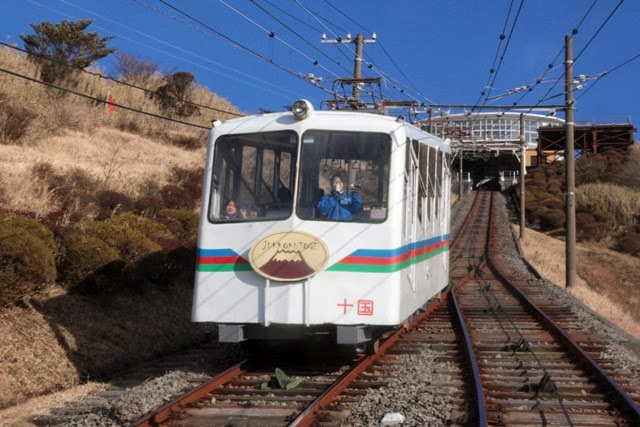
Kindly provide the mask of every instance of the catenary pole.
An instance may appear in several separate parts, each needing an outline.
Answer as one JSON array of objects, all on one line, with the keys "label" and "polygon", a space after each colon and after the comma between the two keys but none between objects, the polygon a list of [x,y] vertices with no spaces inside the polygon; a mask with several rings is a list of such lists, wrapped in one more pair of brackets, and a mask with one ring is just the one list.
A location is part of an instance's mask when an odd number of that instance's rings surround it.
[{"label": "catenary pole", "polygon": [[[350,34],[345,38],[328,39],[324,33],[321,42],[326,43],[354,44],[356,45],[354,61],[354,70],[353,75],[354,79],[358,79],[362,77],[362,72],[363,50],[364,44],[372,43],[376,43],[376,36],[374,32],[371,39],[366,39],[362,33],[358,33],[354,39],[352,39]],[[358,83],[354,83],[352,89],[352,96],[355,102],[359,101],[360,88]]]},{"label": "catenary pole", "polygon": [[575,101],[573,97],[573,79],[572,75],[573,69],[572,42],[572,36],[565,36],[565,116],[566,118],[565,159],[566,197],[566,287],[569,288],[574,286],[576,282],[576,264],[575,253],[576,231],[575,204],[575,179],[574,156],[574,119]]},{"label": "catenary pole", "polygon": [[519,133],[521,145],[520,174],[520,229],[519,236],[520,240],[524,239],[525,235],[525,186],[526,164],[526,155],[525,146],[526,146],[524,134],[524,115],[522,112],[520,115],[520,131]]}]

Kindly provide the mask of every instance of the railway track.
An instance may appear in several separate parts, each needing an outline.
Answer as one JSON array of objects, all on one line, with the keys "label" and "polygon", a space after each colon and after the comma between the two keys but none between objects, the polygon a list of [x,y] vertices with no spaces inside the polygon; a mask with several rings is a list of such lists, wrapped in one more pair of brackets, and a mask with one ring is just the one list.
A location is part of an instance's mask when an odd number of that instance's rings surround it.
[{"label": "railway track", "polygon": [[[302,378],[300,385],[289,390],[276,386],[274,379],[274,364],[254,368],[249,361],[242,362],[194,390],[135,422],[134,425],[239,425],[246,426],[297,425],[368,425],[373,421],[359,418],[358,405],[374,389],[407,389],[401,394],[387,393],[387,399],[398,399],[397,406],[418,408],[428,415],[415,415],[411,422],[415,425],[445,424],[450,425],[639,425],[640,417],[637,404],[640,393],[610,361],[599,360],[598,355],[606,346],[604,339],[586,335],[570,310],[551,301],[536,288],[510,274],[507,263],[500,259],[498,244],[492,241],[492,193],[479,191],[468,219],[451,248],[451,277],[456,287],[430,304],[411,324],[381,341],[377,352],[337,366],[309,370],[308,363],[282,365],[289,376]],[[431,361],[429,376],[410,367],[425,359]],[[428,414],[432,407],[439,414]],[[382,406],[385,398],[376,397]]]},{"label": "railway track", "polygon": [[[468,403],[473,394],[465,386],[468,382],[459,362],[465,358],[460,352],[446,300],[441,304],[435,303],[430,306],[433,311],[426,310],[414,322],[414,326],[409,330],[403,329],[384,339],[375,354],[361,356],[354,361],[338,368],[325,368],[321,370],[312,370],[291,366],[285,369],[290,376],[303,378],[302,383],[294,389],[286,390],[274,385],[272,368],[252,368],[249,361],[244,361],[222,373],[203,385],[135,422],[137,426],[173,425],[206,426],[217,425],[262,426],[353,425],[358,423],[352,420],[354,407],[370,389],[390,386],[400,369],[408,365],[411,358],[434,357],[438,375],[432,376],[428,384],[423,384],[420,392],[438,396],[446,388],[446,398],[451,409],[447,417],[458,419],[458,424],[473,425],[468,423]],[[430,406],[429,401],[419,402],[413,401],[412,404]],[[263,388],[262,384],[270,380],[273,387]]]},{"label": "railway track", "polygon": [[[540,297],[538,290],[520,282],[502,261],[493,262],[500,250],[492,240],[495,217],[491,212],[491,193],[480,192],[473,228],[480,229],[480,234],[467,228],[465,233],[473,233],[469,238],[463,238],[468,244],[461,253],[469,253],[469,257],[459,256],[453,263],[468,266],[471,259],[476,260],[474,278],[456,287],[452,295],[467,330],[466,347],[471,348],[477,365],[477,379],[481,384],[475,401],[484,407],[477,410],[481,424],[496,425],[633,425],[640,423],[640,410],[636,402],[640,395],[639,390],[620,377],[613,379],[592,355],[606,347],[604,342],[597,344],[583,334],[569,332],[560,325],[575,326],[579,321],[567,308]],[[481,247],[487,251],[478,256]]]}]

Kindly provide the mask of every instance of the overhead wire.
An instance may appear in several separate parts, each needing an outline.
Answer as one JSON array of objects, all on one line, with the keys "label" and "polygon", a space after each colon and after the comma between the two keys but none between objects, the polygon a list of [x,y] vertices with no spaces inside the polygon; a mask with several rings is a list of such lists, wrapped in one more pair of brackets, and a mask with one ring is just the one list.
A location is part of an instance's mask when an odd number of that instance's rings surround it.
[{"label": "overhead wire", "polygon": [[[498,44],[490,70],[494,70],[496,62],[500,52],[503,42],[505,38],[505,33],[511,14],[513,8],[513,4],[514,0],[511,0],[508,10],[507,15],[504,22],[502,30],[500,34],[500,40]],[[484,86],[480,96],[476,102],[478,105],[480,101],[485,94],[485,92],[489,87],[491,80],[492,74],[491,71]]]},{"label": "overhead wire", "polygon": [[[338,43],[334,43],[337,45],[345,45],[346,47],[355,57],[356,51],[346,43],[342,43],[343,39],[339,36],[324,23],[323,20],[330,22],[330,21],[316,13],[306,6],[305,6],[298,0],[294,0],[295,3],[299,5],[300,8],[322,26],[333,36]],[[395,90],[396,89],[402,93],[405,90],[397,87],[403,85],[401,84],[396,85],[392,78],[387,75],[387,79]],[[381,74],[386,74],[382,70],[378,69],[371,63],[362,58],[363,62],[369,67]],[[346,33],[350,33],[339,26],[332,22],[332,25]],[[419,102],[414,96],[414,100],[419,104]],[[343,55],[347,56],[342,50]],[[386,100],[383,96],[382,101]]]},{"label": "overhead wire", "polygon": [[[503,50],[497,67],[491,69],[490,73],[492,76],[486,94],[484,103],[486,103],[488,98],[495,83],[503,62],[505,56],[507,51],[512,37],[524,4],[524,0],[521,0],[520,4],[517,11],[508,36]],[[501,39],[505,35],[501,34]]]},{"label": "overhead wire", "polygon": [[613,16],[625,0],[620,0],[619,2],[592,36],[585,45],[580,51],[573,59],[575,65],[575,63],[589,46],[592,42],[602,30]]},{"label": "overhead wire", "polygon": [[616,66],[610,70],[600,73],[594,82],[583,91],[580,94],[575,100],[579,99],[584,95],[603,78],[611,74],[624,66],[625,66],[637,59],[640,58],[640,54],[636,54],[636,55]]},{"label": "overhead wire", "polygon": [[[201,65],[193,62],[193,64],[222,75],[232,80],[239,82],[244,85],[259,89],[277,95],[282,96],[284,92],[288,92],[294,96],[298,95],[281,86],[276,85],[270,82],[225,65],[211,59],[211,58],[202,56],[151,36],[141,33],[161,43],[190,54],[200,59],[214,64],[219,67],[224,68],[238,75],[246,77],[259,83],[260,85],[248,82],[247,80],[238,78],[234,75],[228,75]],[[204,35],[226,43],[226,41],[217,35],[190,24],[178,18],[150,5],[142,0],[133,0],[133,1],[150,10]],[[278,90],[277,92],[271,89],[265,88],[266,85]],[[158,50],[152,47],[153,50]],[[171,56],[171,54],[165,53]]]},{"label": "overhead wire", "polygon": [[304,21],[273,3],[268,0],[263,0],[264,2],[268,4],[272,7],[278,10],[284,14],[295,20],[300,23],[315,31],[319,34],[322,33],[323,30],[308,23]]},{"label": "overhead wire", "polygon": [[310,42],[303,36],[299,32],[292,28],[287,24],[263,7],[256,2],[256,0],[250,0],[252,4],[253,4],[269,16],[303,41],[306,44],[337,65],[341,67],[344,71],[349,72],[349,70],[341,64],[339,60],[336,60],[328,55],[314,44]]},{"label": "overhead wire", "polygon": [[[127,37],[112,30],[103,28],[97,24],[93,24],[95,28],[102,30],[107,34],[113,34],[120,38],[149,49],[204,69],[238,82],[242,84],[263,90],[280,96],[282,92],[287,92],[287,89],[272,84],[268,82],[217,62],[209,58],[202,56],[133,28],[94,12],[81,7],[66,0],[58,0],[64,3],[85,12],[109,22],[141,35],[154,41],[169,47],[191,55],[197,58],[233,72],[235,75],[241,75],[265,85],[271,86],[278,90],[279,92],[254,84],[230,74],[224,73],[204,65],[176,55],[140,41],[140,40]],[[26,0],[31,3],[66,17],[73,18],[69,15],[33,0]],[[138,0],[133,0],[147,7],[151,7]],[[203,33],[209,36],[213,36],[209,33]]]},{"label": "overhead wire", "polygon": [[[560,65],[554,66],[555,63],[564,51],[564,46],[562,46],[551,62],[550,62],[541,76],[537,78],[534,84],[528,86],[527,91],[522,94],[512,105],[515,109],[520,102],[539,85],[544,82],[547,74],[552,70],[559,67]],[[524,114],[529,114],[535,108],[540,107],[542,102],[561,96],[561,94],[548,97],[549,94],[553,89],[561,80],[565,74],[564,75],[564,69],[562,73],[557,79],[550,79],[555,81],[554,82],[542,98],[539,99],[536,104],[528,109]],[[573,38],[578,32],[580,28],[599,0],[593,0],[593,1],[572,31],[570,37]],[[545,117],[551,116],[555,114],[555,109],[546,114]],[[513,122],[511,126],[508,131],[516,125]]]},{"label": "overhead wire", "polygon": [[0,71],[10,75],[53,88],[65,92],[69,93],[107,105],[111,105],[130,111],[148,116],[181,124],[202,129],[210,130],[210,127],[204,126],[189,122],[184,121],[137,109],[123,104],[119,104],[114,101],[110,101],[105,99],[86,94],[75,90],[37,79],[18,73],[0,67]]},{"label": "overhead wire", "polygon": [[[585,46],[580,52],[578,56],[580,56],[610,20],[614,14],[620,6],[624,0],[620,0],[620,1],[600,26]],[[559,96],[562,96],[562,93],[551,96],[548,96],[551,92],[563,78],[565,74],[564,70],[561,75],[538,102],[539,103],[549,99],[552,99]],[[574,28],[572,32],[571,38],[578,33],[578,28]],[[576,61],[577,56],[574,56],[573,61],[574,66]],[[586,12],[590,12],[591,8]],[[585,20],[583,19],[580,23],[581,23]]]},{"label": "overhead wire", "polygon": [[487,90],[490,86],[492,75],[495,70],[495,64],[500,52],[503,42],[506,37],[505,32],[511,16],[511,12],[513,8],[513,0],[511,0],[508,10],[499,39],[500,39],[498,45],[490,71],[489,75],[486,82],[483,86],[483,88],[480,95],[474,104],[474,108],[472,108],[472,112],[475,108],[479,104],[485,94]]},{"label": "overhead wire", "polygon": [[[528,91],[522,94],[516,101],[513,105],[519,104],[528,94],[532,92],[534,88],[543,82],[547,74],[552,70],[558,67],[554,65],[558,59],[564,51],[564,46],[561,46],[554,58],[548,65],[542,75],[536,79],[536,82],[528,88]],[[593,0],[593,1],[580,20],[574,28],[577,33],[584,22],[589,15],[596,4],[597,4],[599,0]],[[572,37],[575,35],[573,31],[570,37]]]},{"label": "overhead wire", "polygon": [[[544,82],[547,74],[552,70],[558,67],[554,65],[563,52],[565,47],[561,47],[555,57],[548,65],[542,75],[536,79],[535,83],[526,85],[527,89],[512,105],[515,107],[530,93],[539,85]],[[594,0],[584,14],[572,32],[571,38],[576,34],[598,1],[599,0]],[[563,74],[555,80],[555,82],[546,94],[537,102],[539,103],[552,98],[546,98],[546,97],[562,78]],[[505,23],[505,29],[506,27],[506,21]]]},{"label": "overhead wire", "polygon": [[[620,0],[619,2],[606,19],[600,26],[590,39],[577,55],[574,60],[574,62],[583,54],[593,41],[608,23],[618,9],[622,4],[624,0]],[[515,106],[537,86],[545,82],[545,78],[544,78],[549,71],[555,68],[553,65],[559,56],[562,52],[562,48],[554,59],[553,63],[549,64],[549,65],[541,77],[537,79],[535,84],[528,85],[528,90],[519,97],[517,101],[513,105]],[[388,81],[391,86],[398,90],[402,93],[408,92],[401,87],[407,88],[408,87],[404,85],[397,80],[393,79],[393,77],[381,70],[371,62],[365,62],[369,67],[374,69],[382,74]],[[302,5],[298,0],[294,0],[297,4],[305,10],[311,16],[325,28],[335,35],[329,28],[328,26],[323,23],[318,17],[324,19],[328,22],[332,22],[323,18],[313,12],[309,9]],[[380,44],[382,49],[389,58],[390,62],[394,65],[406,80],[412,85],[413,85],[411,81],[407,78],[405,73],[398,66],[393,60],[386,50],[383,47],[379,40],[377,44]],[[339,9],[332,4],[329,0],[324,1],[339,13],[347,18],[352,22],[362,27],[362,25],[358,23],[347,15],[346,15]],[[584,21],[597,2],[599,0],[594,0],[584,16],[582,18],[577,27],[579,27]],[[225,39],[225,36],[214,32],[214,34],[218,36],[222,39],[229,43],[238,43],[231,39]],[[545,97],[553,90],[553,86],[542,99],[540,99],[536,105],[538,105],[545,100],[554,98],[555,96],[549,98]],[[303,40],[305,40],[305,43],[310,44],[302,36],[295,31],[292,31],[292,29],[285,26],[287,29]],[[276,6],[268,0],[262,0],[266,3],[276,8],[284,13],[288,13],[280,8]],[[497,73],[495,73],[492,84],[488,88],[489,94],[495,83],[497,77]],[[183,13],[172,6],[167,2],[162,0],[158,0],[162,3],[181,13]],[[297,19],[302,23],[306,23],[304,24],[315,31],[319,30],[317,28],[304,22],[304,21]],[[275,63],[267,58],[262,57],[261,59],[265,60],[278,67],[281,68],[280,65]],[[299,78],[300,78],[300,73],[296,74],[291,70],[284,67],[289,73]],[[509,41],[515,27],[515,22],[514,20],[509,37]],[[503,29],[503,33],[507,26],[508,19],[511,14],[511,9],[506,21]],[[265,9],[261,7],[253,0],[251,2],[262,9],[265,13],[269,14]],[[508,47],[508,41],[503,52],[503,57],[507,50]],[[496,53],[496,57],[494,57],[494,65],[496,60],[500,48],[499,47]],[[332,92],[324,88],[320,88],[325,92],[332,93]],[[523,4],[524,0],[522,0],[518,12],[519,13]],[[236,47],[244,50],[242,45],[238,44]],[[488,101],[489,95],[488,93],[485,98],[485,103]],[[562,78],[562,76],[556,80],[556,85]],[[332,57],[331,60],[337,64],[339,64],[339,61],[335,61]],[[431,102],[432,102],[422,94],[418,94]],[[198,24],[202,25],[204,24],[195,19]],[[333,23],[330,24],[339,29],[339,27]],[[72,4],[64,0],[59,0],[65,3]],[[187,14],[186,16],[190,19],[194,19]],[[278,22],[284,26],[285,25],[282,21]],[[502,60],[498,66],[499,71]],[[209,28],[207,29],[210,31],[216,31]],[[288,14],[289,16],[294,17],[295,15]],[[415,88],[408,88],[409,89],[415,90]],[[226,3],[221,0],[222,4]],[[254,23],[255,26],[260,24]],[[263,30],[268,31],[264,27]],[[314,86],[319,87],[315,83]],[[589,88],[593,87],[593,83]],[[208,26],[204,25],[205,29]],[[511,4],[513,5],[513,0],[512,0]],[[271,14],[271,15],[273,19],[273,14]],[[307,57],[308,59],[312,58]],[[632,60],[636,58],[634,57]]]},{"label": "overhead wire", "polygon": [[326,92],[331,93],[331,91],[319,85],[311,83],[298,73],[266,57],[258,52],[235,40],[223,33],[217,30],[206,23],[196,18],[190,14],[178,8],[165,0],[157,0],[166,6],[216,34],[222,37],[232,46],[238,48],[243,51],[276,67],[288,74],[289,74],[310,84]]},{"label": "overhead wire", "polygon": [[[621,0],[610,13],[585,45],[578,55],[580,56],[600,32],[609,21],[620,6],[624,0]],[[536,106],[540,104],[541,102],[559,97],[563,95],[563,93],[556,94],[551,96],[548,95],[562,79],[567,74],[563,71],[562,75],[561,75],[538,102]],[[578,28],[584,21],[598,0],[594,0],[594,1],[581,20],[576,28],[572,29],[572,34],[568,37],[573,38],[578,32]],[[591,88],[596,84],[599,79],[611,72],[610,70],[609,72],[601,73],[596,82],[588,88],[577,97],[575,97],[573,101],[574,103],[586,93]],[[640,54],[635,56],[614,68],[614,70],[619,68],[627,64],[640,57]],[[578,56],[574,56],[573,61],[574,66]],[[525,114],[529,113],[535,106],[525,113]],[[560,53],[564,50],[563,48]],[[551,114],[550,112],[547,116]],[[559,53],[556,58],[559,56]]]},{"label": "overhead wire", "polygon": [[260,29],[266,33],[267,33],[270,38],[277,40],[295,52],[299,55],[308,60],[314,65],[319,67],[333,75],[334,77],[338,77],[338,74],[329,69],[323,65],[317,60],[310,57],[283,39],[276,34],[272,31],[265,28],[254,20],[250,18],[246,15],[241,12],[237,9],[233,7],[223,0],[219,0],[219,2],[240,16]]},{"label": "overhead wire", "polygon": [[[24,49],[0,41],[0,45],[25,53],[31,56],[46,60],[63,66],[69,69],[81,72],[92,76],[111,81],[117,84],[139,90],[151,95],[156,93],[156,91],[124,81],[119,80],[113,77],[107,76],[97,72],[87,70],[82,68],[74,67],[45,55],[31,53]],[[244,114],[221,109],[173,97],[169,95],[167,97],[195,107],[223,113],[240,117],[244,116]]]},{"label": "overhead wire", "polygon": [[[383,42],[380,40],[376,40],[376,44],[378,45],[389,60],[405,79],[409,84],[411,89],[428,102],[436,103],[421,93],[420,92],[415,85],[398,65],[386,49]],[[328,0],[325,0],[326,3],[344,17],[357,26],[370,33],[374,32],[355,20]],[[382,70],[380,68],[373,64],[373,61],[367,61],[367,66],[370,66],[382,74]],[[389,74],[384,73],[389,80],[390,78]],[[401,93],[405,92],[398,89]],[[399,81],[395,80],[398,84]],[[366,56],[370,56],[368,53]]]},{"label": "overhead wire", "polygon": [[[318,15],[313,12],[308,8],[302,4],[299,0],[294,0],[295,3],[306,13],[310,16],[324,28],[328,32],[332,35],[335,40],[341,40],[343,39],[339,36],[319,19]],[[340,43],[336,43],[336,47],[341,54],[346,58],[350,61],[352,60],[347,56],[345,52],[339,48]],[[345,33],[347,31],[341,30]],[[351,51],[354,53],[355,55],[355,51]]]}]

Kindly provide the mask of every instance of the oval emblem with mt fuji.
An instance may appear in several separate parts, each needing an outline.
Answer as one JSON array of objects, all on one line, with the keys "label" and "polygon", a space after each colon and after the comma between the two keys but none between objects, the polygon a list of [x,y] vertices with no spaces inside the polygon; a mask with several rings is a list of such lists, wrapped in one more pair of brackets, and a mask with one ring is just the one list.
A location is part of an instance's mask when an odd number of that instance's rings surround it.
[{"label": "oval emblem with mt fuji", "polygon": [[255,243],[249,253],[249,261],[254,270],[266,278],[279,281],[294,281],[304,279],[314,275],[325,267],[329,257],[329,251],[324,242],[312,234],[296,231],[278,232],[264,236]]}]

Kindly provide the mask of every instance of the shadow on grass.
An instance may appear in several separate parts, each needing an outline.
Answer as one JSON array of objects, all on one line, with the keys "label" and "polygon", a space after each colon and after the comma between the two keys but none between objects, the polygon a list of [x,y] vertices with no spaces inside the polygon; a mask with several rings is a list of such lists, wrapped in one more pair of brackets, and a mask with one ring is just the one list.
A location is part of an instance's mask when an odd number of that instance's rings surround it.
[{"label": "shadow on grass", "polygon": [[182,248],[179,253],[170,253],[164,265],[158,264],[159,258],[152,255],[129,267],[114,263],[106,266],[86,277],[76,291],[39,302],[32,301],[33,307],[40,312],[49,324],[59,344],[65,351],[82,379],[105,379],[151,358],[177,351],[207,338],[207,329],[190,321],[192,299],[195,250],[186,251]]}]

